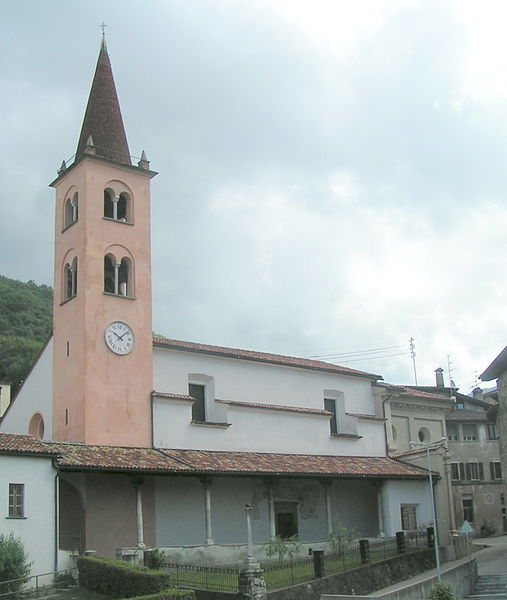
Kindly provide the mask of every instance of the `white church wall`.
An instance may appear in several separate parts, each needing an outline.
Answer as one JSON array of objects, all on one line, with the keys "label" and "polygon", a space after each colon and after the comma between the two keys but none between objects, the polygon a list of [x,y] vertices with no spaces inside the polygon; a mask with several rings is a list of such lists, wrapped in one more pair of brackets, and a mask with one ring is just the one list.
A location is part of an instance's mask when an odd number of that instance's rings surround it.
[{"label": "white church wall", "polygon": [[385,482],[382,487],[382,500],[384,520],[384,530],[387,536],[392,536],[402,530],[401,511],[402,506],[414,506],[416,510],[417,527],[422,528],[428,526],[432,521],[432,511],[429,499],[428,485],[427,481],[403,481],[391,480]]},{"label": "white church wall", "polygon": [[53,343],[52,338],[42,352],[15,399],[11,404],[0,424],[0,431],[5,433],[28,434],[30,421],[36,412],[42,416],[44,423],[44,432],[43,439],[52,439],[52,384],[53,354]]},{"label": "white church wall", "polygon": [[[0,523],[0,532],[6,535],[12,534],[23,542],[25,550],[32,565],[30,574],[35,575],[55,571],[55,545],[56,541],[55,506],[55,470],[52,465],[52,458],[24,456],[0,455]],[[9,484],[24,484],[24,516],[20,518],[9,518]]]},{"label": "white church wall", "polygon": [[294,412],[228,405],[213,400],[221,400],[317,409],[324,409],[324,391],[336,390],[343,399],[344,406],[341,412],[374,414],[375,407],[370,381],[359,378],[232,359],[154,348],[154,389],[162,393],[187,394],[190,374],[206,375],[213,380],[214,399],[208,402],[207,421],[227,421],[231,427],[223,428],[191,424],[191,407],[187,402],[156,399],[154,403],[154,442],[156,446],[182,448],[346,455],[385,455],[383,422],[367,421],[347,416],[345,434],[357,433],[357,437],[330,437],[329,417]]}]

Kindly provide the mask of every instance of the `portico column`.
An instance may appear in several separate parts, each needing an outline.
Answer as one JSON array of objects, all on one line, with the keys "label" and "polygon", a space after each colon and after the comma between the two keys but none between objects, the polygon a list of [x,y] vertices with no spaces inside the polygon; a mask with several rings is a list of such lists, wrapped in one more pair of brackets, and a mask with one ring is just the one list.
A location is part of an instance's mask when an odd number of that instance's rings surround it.
[{"label": "portico column", "polygon": [[144,482],[144,478],[136,478],[132,480],[135,489],[136,497],[136,519],[137,547],[145,547],[144,538],[143,512],[142,499],[142,486]]},{"label": "portico column", "polygon": [[201,478],[200,480],[204,490],[205,502],[205,524],[206,538],[205,542],[208,546],[214,544],[214,540],[212,538],[211,510],[211,494],[210,489],[212,480],[208,478]]},{"label": "portico column", "polygon": [[276,536],[275,509],[274,502],[274,490],[273,492],[274,482],[271,480],[265,480],[264,483],[267,489],[268,495],[269,529],[270,539],[274,539]]},{"label": "portico column", "polygon": [[385,536],[384,527],[384,521],[383,500],[382,491],[383,485],[383,481],[373,482],[377,492],[377,502],[378,524],[379,536],[383,537]]},{"label": "portico column", "polygon": [[333,534],[333,521],[331,501],[331,496],[330,492],[332,481],[328,480],[322,480],[322,485],[324,489],[325,499],[326,517],[328,537]]}]

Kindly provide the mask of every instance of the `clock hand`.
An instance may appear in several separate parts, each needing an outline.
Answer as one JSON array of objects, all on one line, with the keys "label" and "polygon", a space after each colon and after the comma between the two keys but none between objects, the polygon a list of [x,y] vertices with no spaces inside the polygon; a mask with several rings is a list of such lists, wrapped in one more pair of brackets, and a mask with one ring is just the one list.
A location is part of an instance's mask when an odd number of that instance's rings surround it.
[{"label": "clock hand", "polygon": [[126,330],[122,336],[118,336],[119,340],[123,340],[121,339],[129,332],[127,331]]}]

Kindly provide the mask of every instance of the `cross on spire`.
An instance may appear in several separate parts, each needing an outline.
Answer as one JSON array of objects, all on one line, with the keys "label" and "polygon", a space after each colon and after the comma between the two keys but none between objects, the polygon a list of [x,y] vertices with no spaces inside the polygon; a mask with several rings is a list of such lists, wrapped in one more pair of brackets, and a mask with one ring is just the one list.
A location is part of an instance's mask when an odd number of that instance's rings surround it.
[{"label": "cross on spire", "polygon": [[101,30],[102,28],[102,34],[104,38],[105,36],[105,29],[108,25],[103,22],[102,23],[100,26]]}]

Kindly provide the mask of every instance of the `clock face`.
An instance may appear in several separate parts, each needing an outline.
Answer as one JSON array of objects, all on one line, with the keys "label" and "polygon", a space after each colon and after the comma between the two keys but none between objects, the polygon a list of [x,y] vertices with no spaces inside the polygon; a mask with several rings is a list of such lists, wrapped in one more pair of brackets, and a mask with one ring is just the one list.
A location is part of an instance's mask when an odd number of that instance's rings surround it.
[{"label": "clock face", "polygon": [[113,352],[119,355],[127,355],[132,351],[134,344],[134,334],[129,325],[121,321],[114,321],[105,328],[105,341],[108,348]]}]

